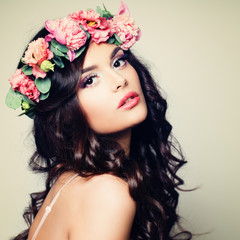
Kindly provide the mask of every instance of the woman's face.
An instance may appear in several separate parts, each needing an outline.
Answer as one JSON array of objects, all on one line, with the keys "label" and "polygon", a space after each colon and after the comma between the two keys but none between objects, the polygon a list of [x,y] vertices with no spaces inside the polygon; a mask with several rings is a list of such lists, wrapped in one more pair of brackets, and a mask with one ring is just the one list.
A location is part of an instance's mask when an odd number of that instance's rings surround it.
[{"label": "woman's face", "polygon": [[91,43],[84,60],[80,84],[77,94],[80,104],[86,116],[91,129],[100,134],[110,134],[119,132],[130,128],[142,122],[147,117],[147,109],[145,99],[141,87],[138,75],[134,68],[129,64],[123,50],[114,44],[100,43],[102,44]]}]

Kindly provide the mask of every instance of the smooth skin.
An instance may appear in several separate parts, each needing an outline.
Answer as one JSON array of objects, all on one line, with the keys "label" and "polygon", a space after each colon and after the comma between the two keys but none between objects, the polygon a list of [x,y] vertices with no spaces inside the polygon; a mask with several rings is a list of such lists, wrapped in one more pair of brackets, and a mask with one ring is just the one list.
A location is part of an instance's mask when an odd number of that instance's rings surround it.
[{"label": "smooth skin", "polygon": [[[125,58],[123,50],[113,44],[102,43],[102,44],[91,43],[87,52],[83,65],[83,73],[81,77],[79,89],[77,92],[79,103],[87,118],[90,128],[97,133],[107,135],[118,142],[123,148],[127,155],[129,152],[131,137],[131,129],[145,119],[147,115],[147,109],[146,104],[138,76],[135,70],[128,62]],[[85,178],[79,176],[72,180],[62,191],[52,210],[48,216],[37,237],[37,240],[129,240],[130,234],[136,210],[136,204],[130,195],[128,184],[118,177],[107,174]],[[59,190],[75,172],[66,172],[60,176],[49,192],[30,229],[28,240],[32,240],[31,239],[44,213],[45,209],[51,202]],[[121,111],[118,107],[120,101],[125,95],[132,91],[136,92],[140,98],[139,102],[133,108]]]},{"label": "smooth skin", "polygon": [[[135,203],[130,196],[127,183],[116,177],[108,174],[104,174],[86,179],[79,177],[76,178],[64,188],[42,227],[37,237],[37,240],[122,240],[128,240],[135,213],[136,208]],[[50,191],[44,203],[36,217],[30,229],[29,240],[31,239],[44,213],[46,206],[48,206],[60,188],[74,173],[68,173],[70,172],[64,174],[59,178]]]},{"label": "smooth skin", "polygon": [[[113,44],[109,44],[105,43],[99,44],[92,42],[89,47],[83,63],[83,72],[79,89],[77,93],[81,108],[83,109],[90,127],[97,133],[102,134],[109,134],[109,136],[120,143],[127,153],[129,150],[128,148],[130,144],[131,132],[132,127],[142,122],[147,117],[147,108],[145,100],[138,75],[135,69],[130,65],[125,57],[123,50],[119,47]],[[140,99],[136,106],[130,109],[124,110],[118,108],[119,102],[125,95],[132,91],[136,92],[139,95]]]}]

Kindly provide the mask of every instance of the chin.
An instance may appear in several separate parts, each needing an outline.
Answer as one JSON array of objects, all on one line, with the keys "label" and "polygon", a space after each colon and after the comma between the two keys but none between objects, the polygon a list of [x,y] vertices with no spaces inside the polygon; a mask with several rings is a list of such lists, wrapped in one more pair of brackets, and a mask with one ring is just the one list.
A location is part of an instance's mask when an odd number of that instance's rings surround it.
[{"label": "chin", "polygon": [[135,115],[135,116],[132,123],[131,127],[134,127],[141,123],[146,119],[148,111],[147,113],[147,109],[143,109],[145,110],[140,113],[142,114],[138,114],[138,116]]}]

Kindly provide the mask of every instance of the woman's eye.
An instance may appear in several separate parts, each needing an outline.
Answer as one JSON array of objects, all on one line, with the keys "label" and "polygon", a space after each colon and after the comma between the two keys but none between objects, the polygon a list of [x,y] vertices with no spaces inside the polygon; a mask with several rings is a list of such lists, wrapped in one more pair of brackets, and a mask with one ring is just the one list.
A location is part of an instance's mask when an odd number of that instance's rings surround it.
[{"label": "woman's eye", "polygon": [[118,68],[124,66],[126,63],[126,59],[123,55],[123,57],[121,57],[115,60],[113,64],[114,69],[115,68]]},{"label": "woman's eye", "polygon": [[88,76],[84,79],[82,85],[81,83],[82,87],[83,88],[87,87],[91,87],[98,81],[98,77],[95,73],[94,75]]}]

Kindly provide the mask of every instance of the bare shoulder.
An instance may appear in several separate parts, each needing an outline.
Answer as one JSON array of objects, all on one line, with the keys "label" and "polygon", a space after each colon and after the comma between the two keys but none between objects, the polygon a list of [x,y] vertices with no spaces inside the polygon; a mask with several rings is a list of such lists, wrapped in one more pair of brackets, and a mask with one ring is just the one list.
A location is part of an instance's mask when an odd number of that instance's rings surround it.
[{"label": "bare shoulder", "polygon": [[85,201],[89,204],[96,204],[96,203],[104,200],[104,202],[109,201],[109,205],[113,200],[114,205],[121,204],[127,204],[135,209],[135,204],[134,200],[130,196],[128,184],[125,181],[118,177],[114,176],[110,174],[103,174],[84,179],[84,178],[77,178],[69,189],[71,195],[76,195],[72,200],[78,202],[78,200]]},{"label": "bare shoulder", "polygon": [[70,239],[97,239],[102,240],[100,239],[109,240],[107,239],[123,240],[128,239],[135,214],[136,206],[134,201],[130,195],[128,185],[125,181],[115,176],[108,174],[104,174],[102,175],[94,176],[85,180],[81,179],[73,185],[74,196],[71,201],[72,210],[71,221],[69,225],[69,233]]},{"label": "bare shoulder", "polygon": [[109,174],[103,174],[105,175],[96,176],[92,179],[90,180],[89,185],[89,186],[86,191],[85,199],[88,203],[89,204],[98,206],[100,205],[105,206],[109,209],[114,210],[136,211],[135,210],[135,203],[131,197],[129,192],[129,188],[127,183],[121,179],[115,176],[113,176]]},{"label": "bare shoulder", "polygon": [[87,187],[86,191],[88,192],[88,196],[85,197],[87,198],[89,197],[88,201],[89,200],[93,197],[108,198],[116,198],[120,197],[125,199],[126,201],[131,200],[131,198],[129,192],[128,184],[123,180],[115,176],[108,174],[102,174],[104,175],[95,176],[86,183]]}]

